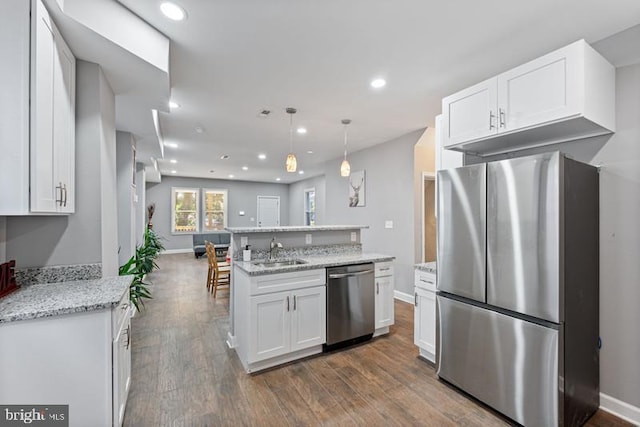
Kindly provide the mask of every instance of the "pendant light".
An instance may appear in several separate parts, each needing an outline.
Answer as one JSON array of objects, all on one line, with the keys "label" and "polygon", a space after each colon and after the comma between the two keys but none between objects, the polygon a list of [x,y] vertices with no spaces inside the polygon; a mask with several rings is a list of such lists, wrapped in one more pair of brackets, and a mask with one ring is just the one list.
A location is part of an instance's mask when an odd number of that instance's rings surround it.
[{"label": "pendant light", "polygon": [[285,165],[286,167],[286,171],[291,173],[296,172],[297,168],[297,160],[293,152],[293,115],[298,111],[294,108],[289,107],[285,110],[290,116],[290,133],[289,137],[290,141],[290,151],[286,159]]},{"label": "pendant light", "polygon": [[340,122],[344,125],[344,158],[341,164],[340,170],[340,174],[342,177],[346,177],[350,176],[350,165],[347,159],[347,127],[352,121],[348,119],[344,119]]}]

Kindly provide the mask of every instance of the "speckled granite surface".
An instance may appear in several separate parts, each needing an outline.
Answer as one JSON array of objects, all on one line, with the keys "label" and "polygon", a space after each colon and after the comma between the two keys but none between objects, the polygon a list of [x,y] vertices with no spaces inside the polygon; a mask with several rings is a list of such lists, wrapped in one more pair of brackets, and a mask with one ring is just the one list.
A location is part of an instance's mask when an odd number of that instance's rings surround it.
[{"label": "speckled granite surface", "polygon": [[255,264],[257,261],[248,262],[236,261],[233,264],[251,276],[299,271],[353,264],[358,264],[370,262],[377,262],[392,261],[396,257],[380,254],[366,254],[359,253],[355,254],[334,255],[297,257],[296,258],[306,263],[297,265],[278,267],[262,267]]},{"label": "speckled granite surface", "polygon": [[[289,248],[280,248],[274,249],[274,258],[283,258],[287,259],[304,257],[319,256],[344,255],[357,255],[362,253],[362,244],[358,243],[353,243],[351,244],[321,245],[315,246],[309,246]],[[269,250],[252,250],[252,260],[268,259]],[[242,256],[242,251],[238,251],[236,259]]]},{"label": "speckled granite surface", "polygon": [[426,263],[416,264],[415,267],[418,271],[419,270],[434,274],[437,274],[436,267],[436,262],[428,262]]},{"label": "speckled granite surface", "polygon": [[97,279],[102,276],[102,266],[100,262],[93,264],[68,265],[52,266],[48,266],[35,268],[15,269],[15,275],[17,284],[21,286],[27,286],[35,284],[39,284],[54,283],[72,281]]},{"label": "speckled granite surface", "polygon": [[226,230],[232,233],[263,233],[286,232],[298,232],[331,231],[356,230],[369,228],[369,226],[361,225],[329,225],[325,226],[292,226],[270,227],[227,227]]},{"label": "speckled granite surface", "polygon": [[133,276],[116,276],[92,280],[85,280],[46,284],[36,284],[24,287],[0,300],[0,324],[16,321],[39,318],[104,309],[115,307],[128,289]]}]

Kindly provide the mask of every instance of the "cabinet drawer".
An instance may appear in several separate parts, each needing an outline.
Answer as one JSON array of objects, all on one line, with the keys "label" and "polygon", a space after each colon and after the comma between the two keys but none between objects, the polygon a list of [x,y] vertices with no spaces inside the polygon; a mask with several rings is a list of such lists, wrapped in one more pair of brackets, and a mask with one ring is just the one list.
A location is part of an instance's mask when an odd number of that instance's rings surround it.
[{"label": "cabinet drawer", "polygon": [[129,298],[129,291],[127,290],[124,294],[117,306],[112,309],[112,331],[114,336],[116,336],[118,332],[122,327],[122,325],[129,317],[129,313],[131,305]]},{"label": "cabinet drawer", "polygon": [[320,269],[316,270],[296,271],[288,273],[272,274],[254,277],[251,281],[250,295],[260,295],[268,293],[293,290],[298,289],[324,285],[326,284],[326,273],[325,269]]},{"label": "cabinet drawer", "polygon": [[375,277],[377,277],[392,276],[394,272],[393,269],[393,263],[389,261],[390,262],[385,262],[375,263]]},{"label": "cabinet drawer", "polygon": [[424,289],[436,292],[436,275],[431,273],[423,272],[425,271],[415,270],[415,286],[418,288]]}]

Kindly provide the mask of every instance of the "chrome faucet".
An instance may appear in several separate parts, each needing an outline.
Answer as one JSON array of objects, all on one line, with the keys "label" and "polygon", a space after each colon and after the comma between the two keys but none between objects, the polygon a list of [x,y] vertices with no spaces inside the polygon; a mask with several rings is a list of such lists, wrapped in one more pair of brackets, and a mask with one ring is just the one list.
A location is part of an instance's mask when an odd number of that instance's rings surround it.
[{"label": "chrome faucet", "polygon": [[281,243],[275,241],[275,237],[273,237],[270,243],[269,258],[269,260],[272,260],[272,256],[274,249],[283,247]]}]

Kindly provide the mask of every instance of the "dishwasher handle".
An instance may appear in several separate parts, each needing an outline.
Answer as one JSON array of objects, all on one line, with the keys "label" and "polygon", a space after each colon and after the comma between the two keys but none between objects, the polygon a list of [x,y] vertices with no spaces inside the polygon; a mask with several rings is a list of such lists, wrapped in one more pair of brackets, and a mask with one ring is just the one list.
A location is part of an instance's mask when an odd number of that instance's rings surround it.
[{"label": "dishwasher handle", "polygon": [[372,273],[375,271],[371,269],[370,270],[366,270],[358,272],[348,273],[333,274],[329,274],[329,279],[335,279],[349,277],[359,276]]}]

